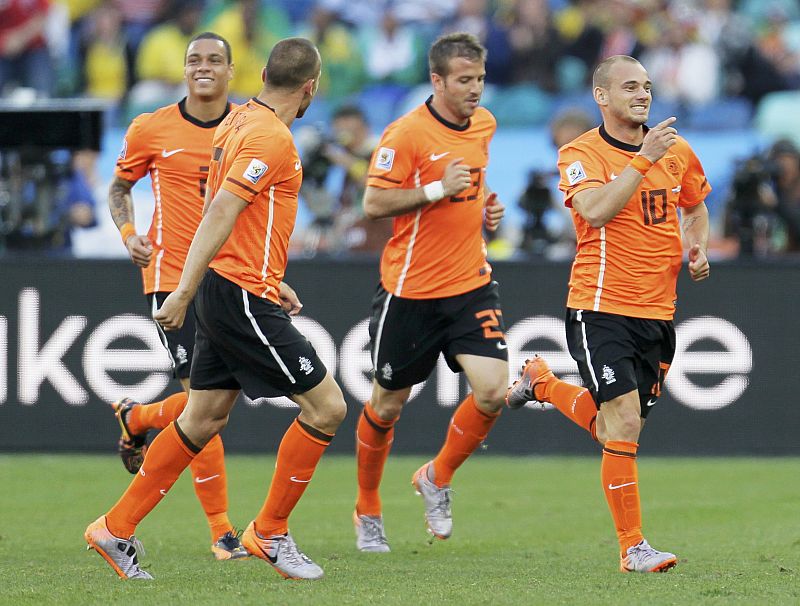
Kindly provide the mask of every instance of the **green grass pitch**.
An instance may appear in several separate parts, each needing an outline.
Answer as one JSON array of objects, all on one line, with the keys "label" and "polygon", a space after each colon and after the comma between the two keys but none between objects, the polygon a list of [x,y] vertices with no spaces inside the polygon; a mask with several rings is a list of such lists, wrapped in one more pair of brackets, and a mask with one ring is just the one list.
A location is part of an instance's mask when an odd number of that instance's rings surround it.
[{"label": "green grass pitch", "polygon": [[[131,479],[114,456],[40,455],[0,455],[0,604],[159,604],[367,604],[371,605],[508,604],[800,604],[800,459],[640,458],[639,467],[646,536],[655,547],[677,552],[679,566],[664,575],[619,574],[615,536],[599,482],[599,460],[591,458],[508,458],[479,453],[461,469],[454,480],[454,534],[450,541],[428,544],[423,525],[421,500],[413,494],[409,478],[424,457],[391,457],[383,480],[384,513],[391,554],[356,553],[351,520],[355,490],[354,459],[343,456],[324,457],[309,488],[292,517],[291,528],[299,545],[326,570],[326,578],[317,582],[286,582],[260,559],[218,563],[213,560],[207,526],[186,474],[137,531],[148,552],[141,562],[157,579],[153,582],[122,582],[96,553],[85,551],[82,533],[87,524],[113,504]],[[272,456],[229,456],[228,461],[230,513],[234,525],[245,526],[261,507],[275,460]]]}]

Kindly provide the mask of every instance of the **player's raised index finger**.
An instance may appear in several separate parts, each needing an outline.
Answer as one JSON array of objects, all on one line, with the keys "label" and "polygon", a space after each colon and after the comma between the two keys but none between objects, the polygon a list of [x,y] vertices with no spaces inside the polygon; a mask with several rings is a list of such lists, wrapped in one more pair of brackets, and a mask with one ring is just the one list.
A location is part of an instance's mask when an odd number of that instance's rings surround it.
[{"label": "player's raised index finger", "polygon": [[658,124],[655,128],[660,129],[665,128],[676,122],[677,118],[675,116],[671,116]]}]

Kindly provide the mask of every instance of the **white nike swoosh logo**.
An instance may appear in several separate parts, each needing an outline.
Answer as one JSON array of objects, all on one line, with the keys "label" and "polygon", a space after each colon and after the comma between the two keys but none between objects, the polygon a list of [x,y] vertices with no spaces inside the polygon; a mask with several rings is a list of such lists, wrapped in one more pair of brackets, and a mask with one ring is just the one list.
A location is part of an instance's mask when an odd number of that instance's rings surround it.
[{"label": "white nike swoosh logo", "polygon": [[444,157],[449,154],[449,152],[445,152],[440,154],[436,154],[432,153],[430,156],[430,161],[434,162]]},{"label": "white nike swoosh logo", "polygon": [[216,474],[205,478],[195,478],[195,482],[199,484],[207,482],[215,478],[221,477],[220,476],[220,474]]},{"label": "white nike swoosh logo", "polygon": [[508,349],[506,348],[508,347],[507,343],[497,342],[496,347],[497,345],[497,349],[502,350]]},{"label": "white nike swoosh logo", "polygon": [[166,149],[162,150],[162,157],[166,158],[178,153],[184,151],[184,148],[180,148],[168,152]]},{"label": "white nike swoosh logo", "polygon": [[615,173],[612,172],[610,175],[610,179],[613,181],[614,180],[618,177]]},{"label": "white nike swoosh logo", "polygon": [[302,165],[300,161],[296,161],[294,165],[295,170],[301,170],[299,169],[303,166]]},{"label": "white nike swoosh logo", "polygon": [[655,399],[651,399],[645,404],[649,407],[651,407],[655,404],[657,400]]},{"label": "white nike swoosh logo", "polygon": [[298,479],[294,476],[291,476],[290,480],[294,482],[301,483],[306,483],[310,482],[310,479],[306,480]]},{"label": "white nike swoosh logo", "polygon": [[159,490],[161,491],[159,491],[161,495],[166,496],[167,493],[166,490],[162,489]]},{"label": "white nike swoosh logo", "polygon": [[681,185],[671,189],[672,193],[679,193],[681,190]]},{"label": "white nike swoosh logo", "polygon": [[390,439],[387,444],[379,447],[374,447],[360,439],[356,431],[356,439],[359,445],[367,449],[375,451],[376,450],[381,450],[387,446],[390,446],[393,442],[393,438]]},{"label": "white nike swoosh logo", "polygon": [[611,490],[615,490],[623,487],[632,485],[636,484],[635,480],[634,482],[631,482],[618,485],[614,485],[610,483],[609,482],[608,488]]}]

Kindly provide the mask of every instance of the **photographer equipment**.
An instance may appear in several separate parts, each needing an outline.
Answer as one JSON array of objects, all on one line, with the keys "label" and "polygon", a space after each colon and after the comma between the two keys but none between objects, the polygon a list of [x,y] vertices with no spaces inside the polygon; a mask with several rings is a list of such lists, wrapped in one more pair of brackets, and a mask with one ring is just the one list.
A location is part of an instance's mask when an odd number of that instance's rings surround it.
[{"label": "photographer equipment", "polygon": [[9,103],[0,103],[0,252],[9,246],[27,249],[43,250],[63,245],[65,226],[54,217],[54,205],[65,178],[71,174],[71,151],[82,149],[100,150],[106,103],[90,100],[44,100],[23,106]]},{"label": "photographer equipment", "polygon": [[738,238],[740,245],[739,254],[743,256],[751,256],[756,253],[765,254],[770,230],[772,212],[764,206],[762,198],[765,188],[771,188],[776,174],[776,166],[758,153],[739,162],[733,176],[731,193],[727,205],[727,232]]},{"label": "photographer equipment", "polygon": [[550,171],[530,170],[526,187],[518,201],[518,205],[525,213],[525,219],[523,229],[523,239],[520,247],[531,255],[544,255],[548,246],[554,241],[545,224],[544,218],[546,213],[551,207],[553,202],[551,189],[549,184],[552,179],[558,175],[557,171]]}]

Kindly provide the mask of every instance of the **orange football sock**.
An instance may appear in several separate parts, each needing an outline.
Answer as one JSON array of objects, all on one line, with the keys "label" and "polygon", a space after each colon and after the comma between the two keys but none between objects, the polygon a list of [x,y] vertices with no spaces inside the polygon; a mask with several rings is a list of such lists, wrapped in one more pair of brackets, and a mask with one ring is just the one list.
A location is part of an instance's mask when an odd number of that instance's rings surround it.
[{"label": "orange football sock", "polygon": [[227,514],[228,502],[226,472],[224,460],[224,449],[221,437],[216,435],[191,462],[191,466],[194,489],[208,520],[211,534],[212,543],[233,529]]},{"label": "orange football sock", "polygon": [[128,413],[125,419],[130,430],[134,434],[141,434],[153,429],[164,429],[169,423],[178,418],[188,402],[188,396],[184,390],[170,396],[162,401],[144,405],[134,406]]},{"label": "orange football sock", "polygon": [[485,439],[500,413],[490,414],[483,411],[478,408],[471,392],[458,407],[451,419],[444,445],[433,461],[434,483],[440,487],[449,485],[455,472],[480,444]]},{"label": "orange football sock", "polygon": [[385,465],[393,442],[394,428],[397,418],[387,421],[383,420],[377,415],[369,402],[367,402],[359,419],[356,430],[356,446],[358,489],[356,505],[356,510],[359,515],[377,516],[382,514],[382,506],[379,489]]},{"label": "orange football sock", "polygon": [[278,450],[275,470],[266,500],[255,520],[255,528],[260,535],[265,537],[288,532],[288,517],[304,492],[322,455],[332,439],[334,435],[324,433],[299,420],[295,419],[285,433]]},{"label": "orange football sock", "polygon": [[596,440],[595,422],[598,410],[594,399],[588,389],[554,378],[544,384],[544,401],[549,402],[568,418],[591,434],[592,438]]},{"label": "orange football sock", "polygon": [[121,498],[106,514],[106,518],[109,531],[116,536],[126,538],[133,534],[137,525],[160,501],[199,451],[182,433],[176,423],[172,423],[155,438],[148,450],[142,466]]},{"label": "orange football sock", "polygon": [[628,548],[637,544],[643,540],[640,504],[636,458],[638,444],[633,442],[619,441],[607,441],[604,446],[601,467],[601,477],[605,494],[617,532],[621,552],[624,556]]}]

